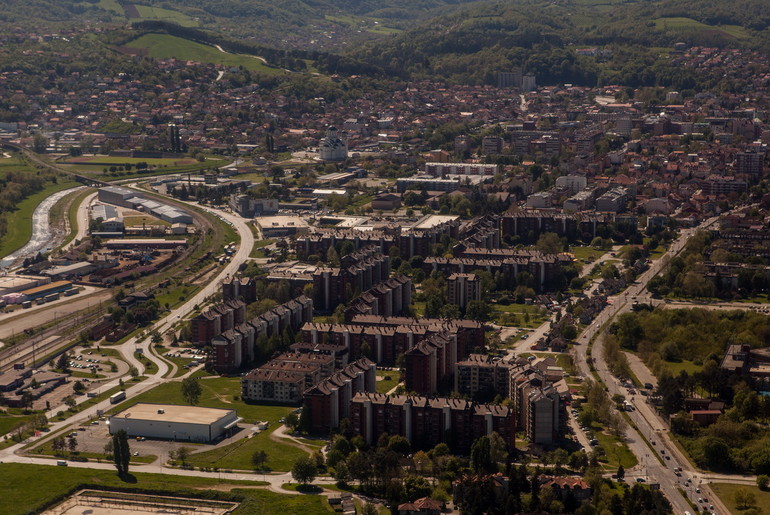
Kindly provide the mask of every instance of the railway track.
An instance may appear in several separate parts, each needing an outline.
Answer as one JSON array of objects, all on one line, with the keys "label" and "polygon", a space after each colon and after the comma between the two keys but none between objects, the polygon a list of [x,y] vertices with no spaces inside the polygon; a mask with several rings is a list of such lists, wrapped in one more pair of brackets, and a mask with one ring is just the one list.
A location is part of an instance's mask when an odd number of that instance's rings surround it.
[{"label": "railway track", "polygon": [[21,343],[0,352],[0,372],[4,372],[13,368],[15,364],[20,363],[30,367],[39,366],[43,358],[59,351],[74,344],[80,332],[87,330],[100,321],[105,312],[104,308],[96,308],[91,310],[81,311],[44,330]]}]

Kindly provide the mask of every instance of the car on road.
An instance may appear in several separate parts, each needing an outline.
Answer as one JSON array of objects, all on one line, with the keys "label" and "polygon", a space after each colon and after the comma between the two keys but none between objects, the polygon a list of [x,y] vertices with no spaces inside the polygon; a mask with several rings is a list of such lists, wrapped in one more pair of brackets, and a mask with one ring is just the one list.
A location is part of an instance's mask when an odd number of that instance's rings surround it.
[{"label": "car on road", "polygon": [[642,483],[646,482],[645,478],[639,477],[637,477],[636,480],[637,483]]}]

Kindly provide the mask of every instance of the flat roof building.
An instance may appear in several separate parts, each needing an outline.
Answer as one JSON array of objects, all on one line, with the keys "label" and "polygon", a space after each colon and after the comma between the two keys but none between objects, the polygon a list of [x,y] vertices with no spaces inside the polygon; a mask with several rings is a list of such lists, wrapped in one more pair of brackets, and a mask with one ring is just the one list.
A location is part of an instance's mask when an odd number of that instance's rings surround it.
[{"label": "flat roof building", "polygon": [[108,422],[110,434],[114,434],[122,429],[131,437],[138,436],[179,441],[204,442],[211,442],[231,433],[242,419],[238,417],[235,410],[161,404],[138,403],[110,417]]},{"label": "flat roof building", "polygon": [[293,216],[266,216],[264,217],[255,218],[254,222],[262,234],[263,238],[280,237],[307,233],[309,227],[306,221],[299,217]]}]

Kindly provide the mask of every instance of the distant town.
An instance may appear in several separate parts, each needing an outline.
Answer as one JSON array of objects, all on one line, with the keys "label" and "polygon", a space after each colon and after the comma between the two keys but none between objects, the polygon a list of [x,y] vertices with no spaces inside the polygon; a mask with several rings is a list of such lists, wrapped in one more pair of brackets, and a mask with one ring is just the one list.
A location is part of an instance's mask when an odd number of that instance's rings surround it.
[{"label": "distant town", "polygon": [[[247,70],[187,60],[132,56],[124,67],[80,73],[77,54],[24,51],[31,61],[53,65],[35,84],[23,69],[0,69],[0,211],[0,471],[50,470],[68,479],[64,491],[36,496],[30,512],[72,514],[98,506],[144,514],[192,505],[190,513],[611,513],[761,513],[770,480],[770,396],[770,192],[768,182],[770,60],[759,51],[676,44],[667,56],[673,66],[729,77],[740,87],[711,92],[607,85],[538,85],[538,73],[506,68],[486,86],[388,79],[369,91],[365,77],[332,75],[311,94],[245,79]],[[81,37],[79,32],[29,36],[29,42]],[[579,48],[583,58],[606,58],[608,48]]]}]

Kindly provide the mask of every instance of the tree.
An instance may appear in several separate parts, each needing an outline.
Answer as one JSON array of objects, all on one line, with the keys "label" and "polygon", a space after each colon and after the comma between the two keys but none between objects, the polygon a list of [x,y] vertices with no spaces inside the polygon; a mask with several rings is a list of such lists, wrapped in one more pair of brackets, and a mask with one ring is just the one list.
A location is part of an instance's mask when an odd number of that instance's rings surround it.
[{"label": "tree", "polygon": [[68,371],[69,369],[69,361],[66,352],[61,354],[58,360],[56,365],[56,369],[63,373]]},{"label": "tree", "polygon": [[182,446],[177,449],[175,453],[175,459],[179,461],[183,467],[187,465],[187,460],[190,454],[190,449],[186,447]]},{"label": "tree", "polygon": [[251,462],[253,467],[255,471],[258,470],[263,470],[268,457],[267,453],[263,450],[258,450],[253,453],[251,458]]},{"label": "tree", "polygon": [[478,321],[484,321],[489,320],[491,312],[491,308],[486,302],[482,301],[478,301],[474,300],[469,302],[466,310],[466,314],[467,318]]},{"label": "tree", "polygon": [[49,141],[42,133],[36,132],[33,137],[33,152],[40,154],[45,152],[48,145]]},{"label": "tree", "polygon": [[299,423],[299,418],[296,413],[293,412],[288,414],[285,418],[285,425],[292,429],[292,431],[296,430],[297,427]]},{"label": "tree", "polygon": [[181,393],[183,398],[191,405],[197,405],[202,391],[198,378],[188,377],[181,382]]},{"label": "tree", "polygon": [[128,471],[131,454],[128,442],[128,436],[125,430],[122,429],[113,435],[112,441],[113,443],[113,458],[119,477],[124,478],[128,473]]},{"label": "tree", "polygon": [[624,468],[621,463],[621,466],[620,464],[617,471],[617,475],[618,479],[623,479],[625,476],[625,472]]},{"label": "tree", "polygon": [[756,497],[754,493],[744,488],[739,488],[734,492],[733,499],[736,505],[739,510],[745,510],[750,508],[756,505]]},{"label": "tree", "polygon": [[497,432],[493,431],[489,436],[490,452],[490,459],[494,462],[501,463],[505,463],[508,457],[507,445],[501,436]]},{"label": "tree", "polygon": [[475,472],[480,473],[490,472],[494,470],[494,462],[492,461],[489,437],[484,436],[477,439],[473,444],[471,450],[471,466]]},{"label": "tree", "polygon": [[68,446],[70,452],[73,453],[77,450],[78,445],[78,441],[76,437],[69,437],[67,442]]},{"label": "tree", "polygon": [[556,233],[548,232],[541,234],[536,243],[536,249],[544,253],[553,254],[562,252],[564,247],[563,244]]},{"label": "tree", "polygon": [[109,460],[113,459],[114,445],[113,440],[109,439],[103,448],[105,454],[108,460]]},{"label": "tree", "polygon": [[757,476],[757,480],[756,480],[758,488],[761,490],[765,490],[767,489],[769,484],[770,484],[770,479],[767,475],[761,474]]},{"label": "tree", "polygon": [[314,480],[317,474],[317,469],[316,462],[311,456],[302,456],[294,464],[291,471],[292,477],[295,481],[303,485],[306,485]]}]

